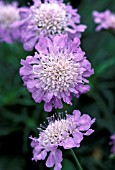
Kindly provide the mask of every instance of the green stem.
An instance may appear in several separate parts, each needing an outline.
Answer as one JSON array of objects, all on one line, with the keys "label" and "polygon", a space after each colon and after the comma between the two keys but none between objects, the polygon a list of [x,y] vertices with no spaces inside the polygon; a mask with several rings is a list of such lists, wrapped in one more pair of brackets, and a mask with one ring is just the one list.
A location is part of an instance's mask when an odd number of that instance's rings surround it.
[{"label": "green stem", "polygon": [[72,148],[71,150],[72,155],[74,158],[76,163],[79,168],[79,170],[83,170],[83,168],[82,168],[80,163],[73,150]]}]

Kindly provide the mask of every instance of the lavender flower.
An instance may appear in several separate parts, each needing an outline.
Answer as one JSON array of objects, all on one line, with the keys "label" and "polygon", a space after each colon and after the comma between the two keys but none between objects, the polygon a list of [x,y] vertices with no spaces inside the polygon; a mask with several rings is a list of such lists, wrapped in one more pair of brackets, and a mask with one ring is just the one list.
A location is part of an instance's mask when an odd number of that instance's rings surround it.
[{"label": "lavender flower", "polygon": [[15,27],[16,22],[20,20],[22,18],[24,18],[24,13],[27,13],[26,8],[20,8],[16,7],[19,5],[15,2],[14,2],[11,4],[6,4],[1,1],[0,2],[0,41],[5,41],[3,42],[11,43],[15,40],[19,40],[20,38],[20,30],[19,32],[18,27]]},{"label": "lavender flower", "polygon": [[[46,156],[47,157],[46,164],[47,168],[48,166],[49,168],[54,166],[54,170],[60,170],[62,166],[61,167],[62,157],[62,151],[60,150],[62,146],[65,149],[70,149],[76,147],[80,147],[80,144],[83,139],[84,135],[87,136],[91,135],[94,131],[95,130],[90,129],[91,125],[95,122],[95,118],[91,120],[90,116],[86,114],[83,114],[81,117],[81,114],[79,110],[74,110],[72,115],[70,115],[66,114],[66,118],[62,118],[61,114],[48,118],[48,125],[46,128],[46,123],[44,127],[42,124],[40,129],[39,127],[40,133],[38,138],[29,137],[32,139],[31,147],[32,145],[33,150],[33,156],[32,160],[38,161],[39,160],[45,160]],[[47,156],[48,153],[48,158]]]},{"label": "lavender flower", "polygon": [[74,38],[74,40],[73,41],[67,38],[69,37],[65,35],[56,35],[58,36],[54,36],[53,40],[48,39],[50,38],[44,37],[40,38],[39,42],[38,43],[35,47],[37,51],[34,56],[28,56],[25,60],[21,60],[22,67],[20,70],[20,75],[21,75],[24,82],[24,85],[28,87],[27,88],[32,94],[33,99],[38,103],[39,103],[43,100],[45,101],[44,110],[50,112],[52,109],[52,107],[59,108],[59,109],[63,107],[62,100],[66,103],[72,105],[71,101],[72,99],[72,95],[73,95],[79,98],[80,94],[88,92],[90,88],[89,87],[89,86],[84,84],[89,82],[86,78],[93,74],[93,69],[91,69],[91,66],[89,62],[84,55],[86,54],[81,50],[80,46],[80,42],[79,38]]},{"label": "lavender flower", "polygon": [[96,27],[96,31],[100,31],[102,29],[110,29],[115,30],[115,15],[113,12],[112,14],[110,10],[107,10],[103,12],[94,11],[93,14],[94,22],[98,24],[100,24]]},{"label": "lavender flower", "polygon": [[74,9],[69,5],[65,5],[63,2],[63,0],[44,0],[44,3],[41,3],[43,2],[36,0],[32,0],[34,1],[34,5],[30,7],[30,10],[27,17],[21,22],[19,22],[21,34],[22,36],[22,41],[24,45],[25,50],[30,51],[35,47],[35,45],[39,39],[40,35],[44,35],[50,37],[53,35],[58,34],[63,34],[67,33],[71,36],[80,36],[80,34],[82,31],[83,33],[86,28],[86,26],[84,25],[80,25],[80,15],[78,14],[76,9]]},{"label": "lavender flower", "polygon": [[111,153],[115,155],[115,134],[114,134],[112,135],[111,135],[110,139],[112,140],[108,143],[113,146],[111,148]]}]

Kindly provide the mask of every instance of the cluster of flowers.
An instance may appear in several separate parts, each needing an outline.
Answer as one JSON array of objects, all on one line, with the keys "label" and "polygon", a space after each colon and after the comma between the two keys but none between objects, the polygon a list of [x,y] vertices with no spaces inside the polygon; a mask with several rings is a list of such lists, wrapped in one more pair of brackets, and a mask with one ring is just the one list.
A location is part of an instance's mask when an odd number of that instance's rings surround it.
[{"label": "cluster of flowers", "polygon": [[[77,10],[73,9],[70,5],[66,5],[61,1],[50,0],[43,3],[36,0],[33,5],[30,9],[27,18],[21,22],[17,22],[22,34],[22,41],[26,50],[32,50],[33,48],[37,49],[34,56],[28,56],[25,60],[21,60],[22,67],[20,70],[20,74],[28,91],[32,93],[32,96],[35,102],[39,103],[43,100],[45,102],[44,106],[44,110],[48,112],[52,111],[52,107],[62,109],[63,107],[63,102],[72,105],[72,97],[74,96],[78,98],[81,94],[89,91],[90,87],[85,83],[88,83],[87,77],[90,77],[94,72],[91,66],[84,53],[80,47],[80,40],[81,32],[85,31],[86,25],[80,25],[80,17],[77,13]],[[38,138],[29,137],[32,141],[31,145],[33,148],[33,156],[32,160],[38,161],[39,160],[46,160],[46,166],[50,168],[50,167],[54,167],[54,170],[60,170],[62,167],[61,163],[62,161],[62,155],[61,146],[65,149],[70,149],[76,147],[80,147],[80,143],[83,139],[83,135],[88,136],[94,132],[94,130],[90,129],[91,125],[95,122],[95,119],[91,120],[90,116],[85,114],[81,116],[80,111],[74,110],[72,115],[66,113],[66,115],[64,118],[61,113],[48,118],[48,125],[40,126],[44,128],[39,128],[40,132]],[[24,35],[27,34],[28,36]]]},{"label": "cluster of flowers", "polygon": [[[36,51],[34,56],[28,56],[25,60],[21,60],[22,67],[20,70],[20,74],[28,91],[32,93],[32,96],[35,102],[39,103],[43,100],[45,102],[44,107],[44,111],[50,112],[53,107],[61,109],[63,106],[63,102],[72,105],[72,97],[74,96],[78,98],[81,94],[89,91],[90,87],[85,83],[88,83],[87,77],[90,77],[94,72],[91,66],[84,53],[80,47],[80,40],[81,32],[85,31],[86,25],[80,25],[80,17],[77,12],[77,10],[73,9],[70,5],[66,5],[61,1],[46,1],[43,3],[36,0],[33,5],[30,9],[26,19],[17,22],[17,25],[21,31],[22,35],[21,40],[24,44],[24,48],[29,51],[35,47]],[[65,149],[70,149],[74,147],[80,147],[80,143],[83,139],[84,135],[88,136],[94,132],[94,130],[90,129],[91,125],[94,123],[95,119],[91,120],[90,116],[86,115],[85,114],[81,116],[81,114],[78,110],[74,110],[72,115],[68,114],[64,118],[61,113],[48,118],[48,125],[43,128],[39,128],[40,132],[38,138],[29,137],[32,141],[31,145],[33,148],[33,156],[32,160],[38,161],[47,159],[46,162],[47,167],[54,167],[55,170],[60,170],[62,167],[61,163],[62,161],[62,155],[61,146]],[[24,35],[27,34],[28,36]]]},{"label": "cluster of flowers", "polygon": [[[72,105],[72,100],[73,96],[77,98],[83,93],[87,93],[90,89],[87,78],[91,76],[94,72],[90,64],[80,46],[80,42],[81,32],[85,32],[86,26],[81,24],[80,23],[80,16],[75,8],[74,10],[71,5],[63,3],[63,0],[44,0],[44,2],[37,0],[33,0],[33,5],[29,7],[24,7],[18,8],[17,3],[7,4],[0,2],[0,41],[4,41],[8,43],[12,43],[15,39],[19,41],[23,44],[25,50],[30,51],[36,49],[34,56],[27,56],[26,60],[21,60],[22,67],[20,70],[20,74],[23,80],[24,84],[27,88],[30,93],[32,93],[32,97],[37,103],[41,103],[42,99],[45,103],[44,106],[44,110],[48,112],[52,111],[52,107],[62,109],[63,107],[63,102]],[[91,120],[90,116],[85,114],[81,115],[80,111],[74,110],[72,115],[67,113],[65,117],[62,116],[62,114],[51,116],[53,117],[48,118],[48,126],[44,129],[40,128],[40,133],[38,138],[29,137],[32,141],[31,145],[33,148],[33,156],[32,160],[38,161],[39,160],[44,160],[47,156],[46,167],[54,167],[55,170],[61,170],[62,152],[60,149],[62,147],[65,149],[70,149],[74,147],[80,147],[80,143],[83,139],[83,135],[88,136],[94,132],[94,130],[90,129],[91,125],[95,122],[95,119]],[[94,12],[95,22],[99,23],[104,22],[97,30],[101,29],[105,23],[105,20],[103,19],[103,15],[99,16],[97,12]],[[114,14],[111,18],[111,22],[108,23],[108,28],[111,27],[112,28],[114,24]],[[97,20],[97,15],[99,17]]]},{"label": "cluster of flowers", "polygon": [[[13,2],[12,4],[6,4],[2,1],[0,1],[0,41],[5,41],[3,42],[11,43],[15,41],[15,40],[20,41],[23,45],[25,50],[29,51],[33,50],[41,35],[50,37],[50,38],[57,34],[57,35],[62,34],[66,34],[71,38],[77,37],[81,38],[81,32],[84,32],[86,28],[86,25],[80,24],[80,16],[77,12],[77,10],[72,8],[71,5],[63,3],[63,0],[44,0],[44,2],[41,2],[41,0],[33,0],[33,5],[29,7],[21,7],[19,8],[17,3]],[[96,31],[100,31],[102,29],[106,29],[115,30],[115,14],[110,11],[111,10],[107,10],[103,12],[93,11],[94,22],[98,24],[100,24],[96,27]]]},{"label": "cluster of flowers", "polygon": [[19,40],[23,43],[24,47],[25,50],[29,51],[33,50],[41,35],[51,37],[54,35],[59,34],[63,34],[67,33],[70,37],[74,37],[76,36],[80,37],[80,33],[85,31],[86,27],[85,25],[80,24],[80,16],[77,12],[77,10],[72,8],[69,4],[65,5],[62,0],[44,0],[44,4],[39,0],[33,0],[33,4],[30,8],[24,7],[18,8],[18,4],[16,3],[9,4],[5,4],[2,2],[0,2],[0,37],[1,41],[4,41],[10,43],[14,40]]}]

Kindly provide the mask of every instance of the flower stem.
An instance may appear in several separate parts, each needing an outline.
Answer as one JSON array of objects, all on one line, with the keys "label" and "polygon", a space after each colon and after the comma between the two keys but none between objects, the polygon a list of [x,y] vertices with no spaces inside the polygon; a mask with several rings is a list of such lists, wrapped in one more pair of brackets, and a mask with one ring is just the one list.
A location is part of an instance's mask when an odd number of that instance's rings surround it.
[{"label": "flower stem", "polygon": [[80,163],[73,150],[72,148],[71,150],[72,155],[74,158],[76,163],[79,168],[79,170],[83,170],[83,168],[82,168]]}]

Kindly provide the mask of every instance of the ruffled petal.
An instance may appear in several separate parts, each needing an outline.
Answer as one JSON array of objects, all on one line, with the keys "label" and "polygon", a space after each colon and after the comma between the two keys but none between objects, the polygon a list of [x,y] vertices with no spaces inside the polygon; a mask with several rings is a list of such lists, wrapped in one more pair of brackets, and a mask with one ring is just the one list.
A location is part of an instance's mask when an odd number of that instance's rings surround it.
[{"label": "ruffled petal", "polygon": [[55,108],[59,108],[59,109],[63,108],[63,105],[61,100],[56,98],[54,100],[54,106]]},{"label": "ruffled petal", "polygon": [[63,146],[65,150],[66,149],[70,149],[76,146],[73,138],[71,137],[68,138],[62,142],[61,141],[60,146]]},{"label": "ruffled petal", "polygon": [[60,149],[56,149],[54,156],[55,164],[58,163],[60,163],[62,160],[62,151]]},{"label": "ruffled petal", "polygon": [[83,134],[82,133],[78,131],[78,132],[73,133],[74,140],[75,144],[79,144],[83,139]]},{"label": "ruffled petal", "polygon": [[55,160],[54,162],[54,157],[52,152],[51,151],[48,157],[46,162],[46,166],[50,168],[54,166]]},{"label": "ruffled petal", "polygon": [[43,98],[44,101],[48,103],[50,102],[53,97],[53,92],[46,92]]},{"label": "ruffled petal", "polygon": [[47,45],[47,38],[42,37],[39,39],[39,43],[36,44],[35,48],[39,53],[48,54]]},{"label": "ruffled petal", "polygon": [[48,112],[51,112],[52,110],[52,102],[48,102],[50,103],[45,103],[44,106],[44,110]]},{"label": "ruffled petal", "polygon": [[83,134],[87,136],[88,136],[92,134],[94,131],[93,129],[89,129],[86,133]]},{"label": "ruffled petal", "polygon": [[56,163],[54,167],[54,170],[61,170],[62,166],[61,163]]},{"label": "ruffled petal", "polygon": [[74,117],[74,121],[76,121],[80,118],[81,114],[82,113],[78,110],[74,110],[73,113]]},{"label": "ruffled petal", "polygon": [[39,90],[34,92],[33,91],[32,95],[33,99],[37,102],[40,103],[42,100],[44,95],[44,91]]}]

